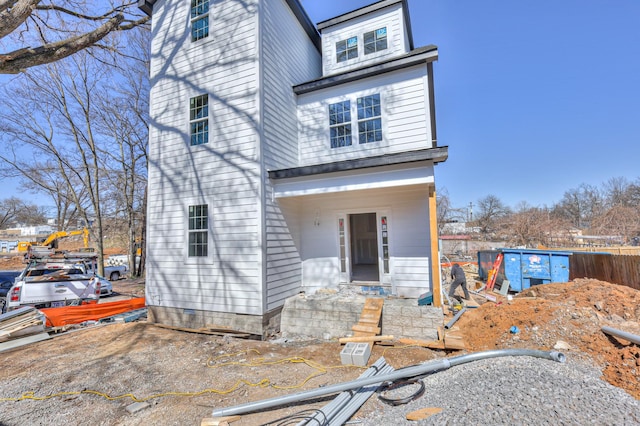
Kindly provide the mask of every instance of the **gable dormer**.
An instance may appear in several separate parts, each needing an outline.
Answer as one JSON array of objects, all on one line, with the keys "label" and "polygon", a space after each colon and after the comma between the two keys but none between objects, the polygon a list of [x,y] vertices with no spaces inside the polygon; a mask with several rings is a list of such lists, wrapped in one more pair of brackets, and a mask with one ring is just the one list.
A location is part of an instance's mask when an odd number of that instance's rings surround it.
[{"label": "gable dormer", "polygon": [[405,54],[413,49],[413,43],[409,18],[407,0],[383,0],[370,5],[316,24],[322,38],[323,76],[339,73],[359,68]]}]

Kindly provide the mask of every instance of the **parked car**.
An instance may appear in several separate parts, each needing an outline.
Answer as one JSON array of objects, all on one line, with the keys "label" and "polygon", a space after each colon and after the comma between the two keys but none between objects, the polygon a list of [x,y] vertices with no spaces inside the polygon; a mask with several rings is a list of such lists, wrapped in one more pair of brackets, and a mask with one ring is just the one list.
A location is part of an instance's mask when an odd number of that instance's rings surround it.
[{"label": "parked car", "polygon": [[112,283],[101,275],[96,274],[96,276],[99,280],[100,284],[100,296],[109,296],[113,294],[113,290]]},{"label": "parked car", "polygon": [[12,281],[1,281],[0,284],[0,298],[5,298],[7,295],[10,288],[12,287],[13,283]]}]

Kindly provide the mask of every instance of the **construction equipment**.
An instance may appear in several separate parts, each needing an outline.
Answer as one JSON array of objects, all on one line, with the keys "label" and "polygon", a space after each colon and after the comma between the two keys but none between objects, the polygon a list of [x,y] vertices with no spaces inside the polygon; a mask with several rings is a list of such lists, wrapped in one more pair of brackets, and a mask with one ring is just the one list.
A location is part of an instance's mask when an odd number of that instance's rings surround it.
[{"label": "construction equipment", "polygon": [[489,271],[485,291],[489,291],[493,290],[497,277],[502,261],[504,256],[502,252],[498,253],[498,254],[491,270]]},{"label": "construction equipment", "polygon": [[51,247],[53,248],[56,244],[58,239],[64,238],[77,235],[82,235],[83,237],[84,248],[89,248],[89,231],[85,226],[82,230],[62,231],[58,231],[51,234],[43,241],[41,243],[35,242],[31,242],[23,241],[18,243],[18,252],[25,252],[29,251],[29,248],[33,246],[46,247]]}]

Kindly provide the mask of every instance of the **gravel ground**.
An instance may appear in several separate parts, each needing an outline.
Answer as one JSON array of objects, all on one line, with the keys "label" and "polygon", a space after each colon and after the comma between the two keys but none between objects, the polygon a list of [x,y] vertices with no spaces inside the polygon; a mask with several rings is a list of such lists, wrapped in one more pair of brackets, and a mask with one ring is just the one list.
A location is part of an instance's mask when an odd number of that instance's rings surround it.
[{"label": "gravel ground", "polygon": [[[524,425],[640,425],[640,402],[622,390],[602,380],[600,371],[579,361],[570,359],[563,363],[525,356],[514,357],[510,356],[471,362],[432,374],[423,379],[426,389],[422,396],[405,405],[391,406],[373,397],[369,401],[380,407],[352,423],[366,425],[494,425],[499,424]],[[429,407],[442,408],[442,412],[418,421],[406,421],[406,414]],[[395,398],[390,391],[386,396]]]}]

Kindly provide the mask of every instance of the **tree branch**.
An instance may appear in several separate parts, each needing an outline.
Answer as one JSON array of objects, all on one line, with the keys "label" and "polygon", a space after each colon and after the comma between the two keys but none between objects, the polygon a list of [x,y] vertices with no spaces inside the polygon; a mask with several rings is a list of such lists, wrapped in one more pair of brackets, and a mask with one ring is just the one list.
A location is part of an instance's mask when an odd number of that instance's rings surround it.
[{"label": "tree branch", "polygon": [[120,14],[109,20],[93,31],[74,37],[69,38],[58,42],[46,44],[40,47],[34,48],[26,48],[17,50],[8,54],[0,55],[0,74],[18,73],[25,69],[33,66],[45,64],[53,62],[69,56],[83,49],[91,46],[102,39],[111,32],[117,29],[120,24],[124,21],[124,16]]}]

